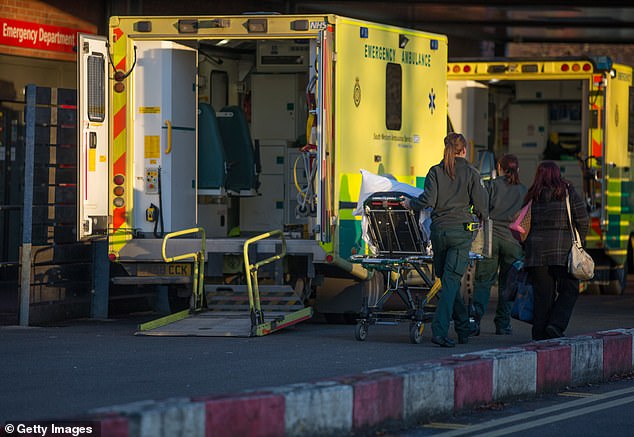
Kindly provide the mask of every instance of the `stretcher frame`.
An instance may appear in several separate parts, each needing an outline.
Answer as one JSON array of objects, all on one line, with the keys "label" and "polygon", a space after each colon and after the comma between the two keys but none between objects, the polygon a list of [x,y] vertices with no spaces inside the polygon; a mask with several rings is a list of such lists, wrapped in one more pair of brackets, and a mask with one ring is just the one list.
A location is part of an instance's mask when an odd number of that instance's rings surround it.
[{"label": "stretcher frame", "polygon": [[[374,250],[374,254],[354,255],[349,260],[360,265],[374,273],[381,272],[387,277],[385,289],[375,302],[370,302],[368,296],[364,296],[362,307],[355,330],[355,338],[360,341],[367,339],[369,325],[396,325],[402,322],[409,322],[409,337],[411,342],[415,344],[421,343],[425,323],[432,321],[436,306],[435,303],[441,289],[441,279],[435,276],[430,241],[424,241],[416,212],[402,205],[403,198],[412,198],[408,194],[397,192],[372,193],[364,202],[363,212],[368,224],[366,234]],[[395,293],[404,305],[404,309],[392,310],[384,309],[385,304]],[[470,260],[482,258],[481,254],[470,252]],[[409,275],[414,272],[419,276],[414,280]]]},{"label": "stretcher frame", "polygon": [[[375,250],[375,254],[351,256],[351,262],[360,264],[373,273],[380,272],[386,276],[386,287],[375,302],[369,302],[369,296],[364,296],[363,304],[355,330],[355,338],[361,342],[367,338],[369,325],[395,325],[401,322],[410,322],[410,342],[417,344],[421,342],[425,323],[432,319],[435,306],[430,303],[441,288],[439,279],[435,278],[432,265],[432,257],[427,248],[427,242],[423,241],[417,217],[413,210],[403,207],[401,202],[403,197],[410,197],[398,191],[372,194],[364,201],[364,214],[367,221],[367,237]],[[385,304],[395,293],[404,305],[404,309],[390,310],[384,309]],[[411,272],[416,272],[420,278],[420,285],[413,285],[407,280]]]}]

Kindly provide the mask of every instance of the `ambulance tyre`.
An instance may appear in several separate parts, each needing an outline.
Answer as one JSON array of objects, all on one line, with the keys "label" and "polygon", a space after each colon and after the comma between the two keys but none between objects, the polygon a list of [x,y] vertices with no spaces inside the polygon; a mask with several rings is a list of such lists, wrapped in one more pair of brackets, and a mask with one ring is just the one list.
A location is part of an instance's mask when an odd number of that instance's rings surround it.
[{"label": "ambulance tyre", "polygon": [[628,260],[623,260],[621,265],[616,263],[602,251],[593,250],[589,252],[595,261],[595,276],[593,281],[598,284],[599,293],[605,295],[622,295],[625,291],[627,279],[627,270]]},{"label": "ambulance tyre", "polygon": [[630,241],[627,246],[627,258],[625,261],[625,267],[628,269],[625,273],[626,277],[628,274],[633,275],[634,275],[634,235],[630,235]]},{"label": "ambulance tyre", "polygon": [[625,291],[627,284],[627,276],[626,265],[625,265],[618,268],[614,268],[610,276],[610,280],[608,284],[600,286],[601,294],[608,295],[622,295]]},{"label": "ambulance tyre", "polygon": [[627,272],[625,271],[625,267],[620,267],[622,268],[615,269],[614,273],[617,279],[610,278],[610,282],[606,285],[601,285],[601,294],[615,295],[619,296],[625,293],[625,289],[627,285]]},{"label": "ambulance tyre", "polygon": [[189,308],[189,303],[191,291],[185,287],[181,285],[170,285],[168,289],[168,295],[170,310],[173,313]]}]

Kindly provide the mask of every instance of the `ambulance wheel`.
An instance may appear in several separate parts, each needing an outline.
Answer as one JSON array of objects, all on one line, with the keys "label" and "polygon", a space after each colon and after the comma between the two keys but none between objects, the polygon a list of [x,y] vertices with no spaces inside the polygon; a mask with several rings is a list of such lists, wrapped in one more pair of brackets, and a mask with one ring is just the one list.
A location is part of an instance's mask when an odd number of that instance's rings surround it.
[{"label": "ambulance wheel", "polygon": [[355,329],[355,336],[356,340],[361,341],[365,341],[367,337],[368,333],[368,326],[367,322],[363,321],[359,321],[356,326]]},{"label": "ambulance wheel", "polygon": [[170,285],[168,289],[168,300],[170,309],[170,313],[175,313],[187,309],[189,306],[189,299],[192,291],[185,286],[181,285]]},{"label": "ambulance wheel", "polygon": [[601,294],[608,295],[623,295],[627,286],[627,273],[625,265],[618,268],[614,268],[610,273],[610,279],[608,283],[600,286]]},{"label": "ambulance wheel", "polygon": [[422,342],[424,327],[424,323],[419,321],[420,322],[412,322],[410,326],[410,341],[415,344],[419,344]]}]

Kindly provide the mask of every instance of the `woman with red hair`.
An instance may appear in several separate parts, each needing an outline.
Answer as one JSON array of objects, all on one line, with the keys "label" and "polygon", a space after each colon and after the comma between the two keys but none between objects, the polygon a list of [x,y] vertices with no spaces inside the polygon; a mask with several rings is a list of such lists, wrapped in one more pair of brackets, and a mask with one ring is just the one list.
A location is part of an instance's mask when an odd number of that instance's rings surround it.
[{"label": "woman with red hair", "polygon": [[568,273],[567,264],[568,255],[572,244],[572,236],[568,219],[565,195],[569,195],[573,225],[577,228],[584,246],[589,224],[589,217],[583,200],[576,192],[572,184],[562,178],[559,166],[551,161],[543,161],[537,168],[535,178],[524,199],[524,204],[531,200],[531,227],[524,245],[525,255],[524,266],[527,270],[535,293],[534,314],[532,333],[533,340],[563,337],[568,324],[578,295],[579,281]]}]

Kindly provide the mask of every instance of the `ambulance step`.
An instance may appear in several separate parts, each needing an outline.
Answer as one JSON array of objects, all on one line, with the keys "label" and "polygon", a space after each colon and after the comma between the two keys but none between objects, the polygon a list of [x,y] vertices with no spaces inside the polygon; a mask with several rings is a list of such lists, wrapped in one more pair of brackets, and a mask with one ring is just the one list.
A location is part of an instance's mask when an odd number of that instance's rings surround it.
[{"label": "ambulance step", "polygon": [[[237,285],[207,284],[205,288],[208,309],[214,311],[235,311],[244,310],[248,311],[249,307],[249,299],[246,285]],[[305,308],[301,300],[290,286],[278,285],[260,285],[259,290],[261,307],[264,312],[271,311],[278,311],[285,312],[299,310]]]},{"label": "ambulance step", "polygon": [[183,316],[176,312],[177,319],[156,327],[137,331],[134,335],[153,336],[186,336],[221,337],[229,336],[240,337],[249,337],[266,335],[308,319],[312,316],[312,308],[308,307],[299,311],[285,312],[276,312],[264,313],[264,320],[261,325],[253,326],[250,315],[247,311],[234,312],[214,311],[203,311],[193,314],[187,314],[186,310]]},{"label": "ambulance step", "polygon": [[193,279],[189,276],[121,276],[117,277],[112,277],[109,281],[114,285],[168,285],[191,284]]},{"label": "ambulance step", "polygon": [[248,337],[252,335],[251,331],[252,327],[249,315],[243,312],[237,313],[224,313],[223,312],[202,312],[174,322],[162,327],[142,332],[137,332],[136,335],[161,336],[229,336]]}]

